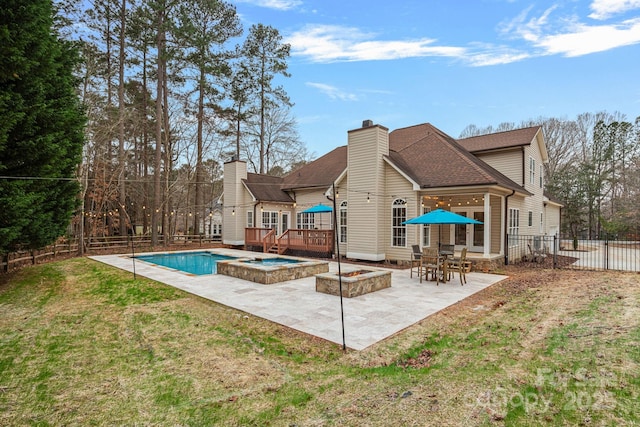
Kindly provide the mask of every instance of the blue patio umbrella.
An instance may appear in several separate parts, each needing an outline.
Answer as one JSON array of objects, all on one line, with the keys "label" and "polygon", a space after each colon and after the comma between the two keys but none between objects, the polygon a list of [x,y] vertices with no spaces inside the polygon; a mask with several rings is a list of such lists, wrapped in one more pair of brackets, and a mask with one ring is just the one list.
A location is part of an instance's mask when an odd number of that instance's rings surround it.
[{"label": "blue patio umbrella", "polygon": [[301,212],[304,213],[328,213],[333,211],[333,207],[321,204],[317,204]]},{"label": "blue patio umbrella", "polygon": [[[312,214],[325,213],[329,213],[333,212],[333,208],[330,206],[325,205],[321,204],[317,204],[301,212],[303,213]],[[320,222],[320,228],[322,228],[322,222]]]},{"label": "blue patio umbrella", "polygon": [[480,221],[448,211],[441,209],[437,209],[403,222],[403,224],[426,224],[424,225],[433,224],[483,224]]},{"label": "blue patio umbrella", "polygon": [[403,224],[420,224],[424,225],[439,224],[439,229],[438,231],[439,237],[438,247],[440,247],[440,224],[483,224],[480,221],[448,211],[441,209],[437,209],[403,222]]}]

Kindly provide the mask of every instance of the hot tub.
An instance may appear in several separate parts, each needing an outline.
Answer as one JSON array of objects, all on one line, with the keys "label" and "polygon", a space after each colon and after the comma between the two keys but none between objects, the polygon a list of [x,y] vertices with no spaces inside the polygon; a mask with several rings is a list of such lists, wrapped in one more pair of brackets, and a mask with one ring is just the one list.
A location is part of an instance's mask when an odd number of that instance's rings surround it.
[{"label": "hot tub", "polygon": [[218,262],[217,273],[262,284],[271,284],[313,276],[317,274],[324,273],[329,271],[329,263],[326,261],[310,260],[300,258],[286,257],[281,256],[277,257],[265,257],[250,259]]}]

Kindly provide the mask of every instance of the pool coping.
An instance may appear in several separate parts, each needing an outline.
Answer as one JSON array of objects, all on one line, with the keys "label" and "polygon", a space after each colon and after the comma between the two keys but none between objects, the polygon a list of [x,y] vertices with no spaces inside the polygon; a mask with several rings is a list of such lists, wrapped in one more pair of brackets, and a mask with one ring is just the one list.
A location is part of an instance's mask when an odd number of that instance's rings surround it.
[{"label": "pool coping", "polygon": [[[435,282],[425,281],[421,283],[417,277],[410,278],[408,269],[388,269],[369,266],[365,268],[390,271],[392,276],[391,287],[353,298],[343,299],[342,313],[340,298],[315,291],[315,276],[282,282],[267,286],[245,280],[217,274],[207,275],[189,275],[142,263],[135,263],[135,273],[210,300],[341,345],[343,334],[340,316],[344,315],[344,337],[346,346],[355,350],[362,350],[393,335],[443,309],[508,277],[507,276],[472,272],[467,274],[467,283],[463,287],[455,280],[436,286]],[[89,256],[89,258],[133,273],[134,265],[130,254]],[[214,252],[251,258],[251,254],[264,257],[266,254],[224,248]],[[341,261],[341,272],[362,269],[361,265]],[[329,272],[338,272],[338,262],[329,261]]]}]

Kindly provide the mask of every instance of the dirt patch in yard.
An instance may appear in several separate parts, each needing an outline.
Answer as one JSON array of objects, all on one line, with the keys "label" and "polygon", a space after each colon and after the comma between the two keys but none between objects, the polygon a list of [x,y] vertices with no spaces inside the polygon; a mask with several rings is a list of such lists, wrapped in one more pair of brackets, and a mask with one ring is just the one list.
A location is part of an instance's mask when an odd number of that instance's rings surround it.
[{"label": "dirt patch in yard", "polygon": [[[640,318],[640,308],[637,303],[636,296],[625,292],[630,286],[636,286],[640,279],[639,274],[619,272],[600,272],[537,268],[532,269],[524,265],[507,266],[499,272],[510,277],[453,305],[444,309],[413,326],[388,339],[352,356],[363,366],[385,366],[395,362],[394,356],[399,348],[408,348],[419,336],[440,333],[445,334],[453,328],[469,330],[493,315],[497,315],[523,300],[535,303],[536,311],[525,319],[527,323],[527,332],[522,338],[520,344],[524,357],[529,347],[544,340],[552,328],[563,325],[563,320],[572,314],[585,309],[593,300],[611,298],[624,300],[625,312],[622,318],[608,319],[611,323],[628,328]],[[415,366],[420,364],[420,360],[401,362]],[[393,353],[386,354],[385,348],[394,347]],[[422,358],[427,366],[431,362],[431,358]],[[627,323],[626,327],[620,324]]]}]

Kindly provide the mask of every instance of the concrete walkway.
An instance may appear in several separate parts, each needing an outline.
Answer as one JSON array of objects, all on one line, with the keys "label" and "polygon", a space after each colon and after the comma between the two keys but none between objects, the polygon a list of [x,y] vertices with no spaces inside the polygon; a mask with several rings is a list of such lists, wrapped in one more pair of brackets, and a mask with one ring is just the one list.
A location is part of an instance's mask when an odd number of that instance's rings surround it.
[{"label": "concrete walkway", "polygon": [[[195,276],[135,261],[136,274],[152,279],[219,303],[283,325],[342,345],[340,297],[315,292],[315,277],[293,280],[270,285],[263,285],[222,275],[209,275]],[[392,273],[392,287],[354,298],[343,298],[345,341],[348,348],[361,350],[412,325],[434,313],[508,277],[500,275],[477,273],[467,273],[467,284],[461,287],[457,276],[450,282],[436,286],[435,282],[427,281],[420,283],[418,277],[409,278],[409,270],[389,269]],[[90,256],[94,260],[133,272],[133,260],[127,255]],[[255,256],[255,253],[226,249],[213,249],[212,252],[238,256]],[[341,272],[357,270],[363,266],[342,262]],[[330,272],[338,272],[337,262],[330,262]],[[368,266],[367,269],[381,269]]]}]

